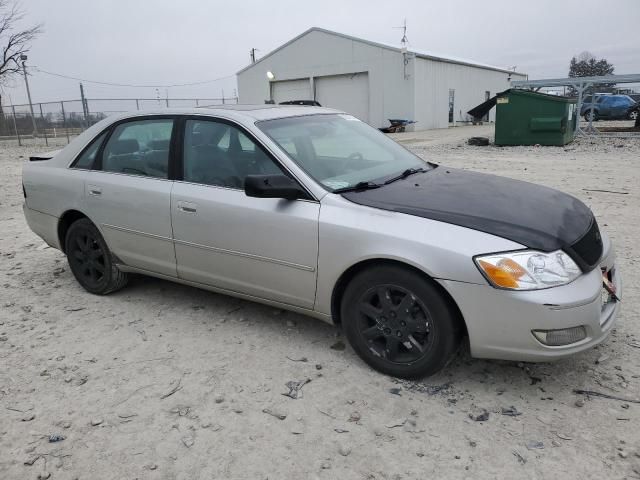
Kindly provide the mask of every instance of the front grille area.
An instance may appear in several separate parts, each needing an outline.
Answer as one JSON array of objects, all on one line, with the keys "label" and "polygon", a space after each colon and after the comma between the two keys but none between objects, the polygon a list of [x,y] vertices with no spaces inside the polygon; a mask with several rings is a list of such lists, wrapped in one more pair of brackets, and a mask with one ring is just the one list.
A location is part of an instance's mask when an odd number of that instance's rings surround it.
[{"label": "front grille area", "polygon": [[591,269],[595,267],[602,256],[603,250],[603,245],[602,240],[596,220],[594,217],[591,227],[583,237],[571,245],[571,249],[575,255],[587,269]]}]

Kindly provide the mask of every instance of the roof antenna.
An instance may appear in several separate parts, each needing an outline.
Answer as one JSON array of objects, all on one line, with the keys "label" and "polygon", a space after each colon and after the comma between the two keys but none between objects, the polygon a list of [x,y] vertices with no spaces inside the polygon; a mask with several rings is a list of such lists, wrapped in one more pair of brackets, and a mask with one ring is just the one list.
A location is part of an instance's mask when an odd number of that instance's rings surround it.
[{"label": "roof antenna", "polygon": [[403,52],[407,52],[407,47],[409,42],[406,34],[407,30],[407,24],[406,17],[403,22],[403,25],[398,27],[392,27],[394,28],[403,30],[403,35],[401,41],[401,48]]}]

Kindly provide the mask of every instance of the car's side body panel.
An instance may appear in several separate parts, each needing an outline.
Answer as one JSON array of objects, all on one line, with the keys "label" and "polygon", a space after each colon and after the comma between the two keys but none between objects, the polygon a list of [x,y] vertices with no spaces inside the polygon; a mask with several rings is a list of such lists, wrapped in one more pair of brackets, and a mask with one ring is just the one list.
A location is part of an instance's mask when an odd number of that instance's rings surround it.
[{"label": "car's side body panel", "polygon": [[236,189],[176,182],[173,190],[171,212],[173,224],[179,277],[186,280],[211,285],[309,309],[313,308],[316,284],[318,237],[318,218],[320,207],[316,201],[255,198],[246,196],[244,192]]},{"label": "car's side body panel", "polygon": [[433,278],[454,279],[461,282],[487,284],[477,268],[469,268],[472,256],[482,253],[520,249],[524,246],[512,241],[474,230],[442,222],[355,204],[337,195],[330,194],[323,198],[320,219],[318,285],[315,310],[330,315],[333,287],[344,272],[354,265],[372,259],[385,259],[398,261],[415,267]]}]

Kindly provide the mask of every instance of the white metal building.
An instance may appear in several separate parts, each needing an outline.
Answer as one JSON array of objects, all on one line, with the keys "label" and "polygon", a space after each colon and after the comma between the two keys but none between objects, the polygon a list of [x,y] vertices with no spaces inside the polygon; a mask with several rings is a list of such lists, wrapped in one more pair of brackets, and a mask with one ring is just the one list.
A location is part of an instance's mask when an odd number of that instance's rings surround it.
[{"label": "white metal building", "polygon": [[[239,103],[263,103],[271,99],[277,103],[292,100],[316,100],[323,106],[344,110],[376,127],[389,126],[388,118],[416,120],[415,130],[443,128],[456,123],[470,120],[466,112],[495,94],[510,87],[510,80],[526,80],[527,75],[483,64],[433,55],[411,49],[407,50],[313,27],[238,72]],[[267,71],[274,75],[271,81],[267,76]]]}]

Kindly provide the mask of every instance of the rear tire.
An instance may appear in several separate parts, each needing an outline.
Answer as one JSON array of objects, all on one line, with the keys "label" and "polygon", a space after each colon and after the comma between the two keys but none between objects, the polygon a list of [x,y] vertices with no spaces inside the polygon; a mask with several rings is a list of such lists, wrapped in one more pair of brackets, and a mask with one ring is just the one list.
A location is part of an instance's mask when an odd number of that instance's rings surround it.
[{"label": "rear tire", "polygon": [[591,117],[593,122],[598,121],[599,117],[597,112],[596,111],[590,112],[592,111],[588,111],[584,114],[584,118],[586,122],[589,122]]},{"label": "rear tire", "polygon": [[370,268],[356,275],[347,286],[341,303],[341,317],[347,338],[358,355],[369,365],[382,373],[401,378],[418,378],[432,375],[443,368],[458,348],[460,337],[456,313],[436,285],[418,273],[400,266],[382,265]]},{"label": "rear tire", "polygon": [[65,240],[65,248],[70,269],[76,279],[84,289],[91,293],[99,295],[105,295],[120,289],[127,285],[128,275],[117,268],[114,264],[108,247],[102,236],[95,225],[85,217],[74,222],[68,229]]}]

